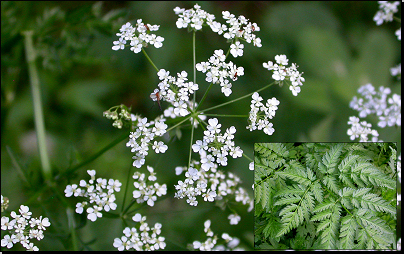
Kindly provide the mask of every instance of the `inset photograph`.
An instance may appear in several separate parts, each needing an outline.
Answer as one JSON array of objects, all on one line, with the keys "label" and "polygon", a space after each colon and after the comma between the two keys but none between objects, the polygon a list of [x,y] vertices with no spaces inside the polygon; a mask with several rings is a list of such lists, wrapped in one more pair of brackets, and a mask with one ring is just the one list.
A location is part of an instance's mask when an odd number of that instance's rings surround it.
[{"label": "inset photograph", "polygon": [[254,148],[254,210],[254,248],[262,250],[337,250],[372,249],[393,250],[397,249],[397,227],[402,221],[397,222],[397,144],[392,142],[374,143],[255,143]]}]

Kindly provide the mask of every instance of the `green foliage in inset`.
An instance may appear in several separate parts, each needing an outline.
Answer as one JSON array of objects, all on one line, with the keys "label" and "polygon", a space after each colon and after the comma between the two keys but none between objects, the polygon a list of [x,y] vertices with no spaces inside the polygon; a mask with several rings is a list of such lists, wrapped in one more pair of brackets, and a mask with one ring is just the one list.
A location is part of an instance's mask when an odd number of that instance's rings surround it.
[{"label": "green foliage in inset", "polygon": [[255,196],[255,249],[393,249],[396,245],[396,222],[397,218],[396,205],[396,143],[338,143],[268,144],[256,143],[255,148],[255,182],[254,186]]}]

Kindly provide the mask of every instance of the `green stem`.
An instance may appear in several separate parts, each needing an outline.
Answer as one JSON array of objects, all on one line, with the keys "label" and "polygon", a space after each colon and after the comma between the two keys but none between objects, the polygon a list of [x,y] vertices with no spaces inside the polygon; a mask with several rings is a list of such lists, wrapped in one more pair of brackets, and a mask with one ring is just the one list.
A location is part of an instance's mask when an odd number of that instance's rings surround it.
[{"label": "green stem", "polygon": [[123,213],[124,208],[126,200],[128,190],[129,186],[129,179],[131,179],[130,175],[131,173],[132,166],[131,163],[128,171],[127,180],[127,182],[126,183],[124,196],[122,205],[121,214]]},{"label": "green stem", "polygon": [[251,161],[252,162],[254,160],[252,159],[246,155],[245,154],[243,151],[243,157],[244,157]]},{"label": "green stem", "polygon": [[[194,84],[196,84],[196,32],[194,29],[193,34],[193,66],[194,80]],[[189,169],[192,155],[192,148],[194,133],[195,126],[194,125],[195,117],[193,117],[191,123],[192,125],[189,151],[188,166]],[[193,97],[193,107],[191,108],[195,109],[196,96],[196,92],[194,92]]]},{"label": "green stem", "polygon": [[74,217],[74,212],[71,207],[67,207],[66,212],[67,213],[68,225],[70,231],[72,244],[72,249],[76,251],[78,250],[77,244],[76,231],[76,227]]},{"label": "green stem", "polygon": [[224,117],[248,117],[248,115],[231,115],[215,114],[204,114],[205,116],[209,116]]},{"label": "green stem", "polygon": [[117,144],[129,137],[129,134],[126,132],[120,136],[105,147],[95,154],[90,157],[86,160],[81,163],[80,163],[72,168],[69,169],[56,176],[55,179],[59,179],[65,176],[69,175],[80,168],[81,167],[93,161],[99,157],[104,153],[109,150]]},{"label": "green stem", "polygon": [[211,83],[206,91],[198,105],[198,106],[195,111],[196,112],[198,111],[199,107],[200,107],[207,96],[208,93],[213,85],[213,83]]},{"label": "green stem", "polygon": [[21,32],[25,38],[24,42],[26,54],[26,59],[28,66],[32,96],[33,100],[34,116],[37,139],[38,149],[42,167],[42,173],[45,179],[50,182],[52,175],[50,163],[47,151],[46,142],[46,137],[44,119],[43,114],[41,97],[40,92],[40,84],[37,71],[36,64],[35,65],[36,53],[33,44],[33,30]]},{"label": "green stem", "polygon": [[189,114],[189,116],[185,118],[185,119],[173,126],[167,129],[166,132],[167,132],[175,128],[180,125],[184,122],[188,120],[191,116]]},{"label": "green stem", "polygon": [[156,70],[158,73],[159,70],[152,60],[151,59],[146,52],[142,46],[142,51],[148,60]]},{"label": "green stem", "polygon": [[221,107],[238,101],[251,96],[253,93],[262,91],[263,90],[271,86],[276,83],[274,83],[274,82],[270,84],[251,93],[246,95],[230,101],[224,103],[207,109],[202,110],[201,112],[204,112]]}]

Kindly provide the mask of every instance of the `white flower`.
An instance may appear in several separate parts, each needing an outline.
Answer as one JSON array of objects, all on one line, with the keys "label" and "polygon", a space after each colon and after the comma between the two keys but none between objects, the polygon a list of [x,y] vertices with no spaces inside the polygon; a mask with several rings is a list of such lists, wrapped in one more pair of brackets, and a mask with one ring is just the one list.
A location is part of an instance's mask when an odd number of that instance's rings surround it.
[{"label": "white flower", "polygon": [[158,141],[154,141],[153,148],[154,149],[156,153],[165,153],[165,152],[168,148],[167,144],[166,146],[162,141],[156,142]]},{"label": "white flower", "polygon": [[230,225],[237,225],[238,223],[241,219],[241,217],[239,215],[235,214],[230,214],[228,217],[228,218],[230,221]]},{"label": "white flower", "polygon": [[112,50],[116,50],[114,51],[121,49],[123,50],[125,46],[126,42],[127,41],[123,39],[125,38],[120,37],[118,41],[114,41],[113,44],[116,45],[112,47]]},{"label": "white flower", "polygon": [[254,162],[250,162],[249,165],[249,170],[254,170]]},{"label": "white flower", "polygon": [[235,44],[231,44],[230,49],[231,47],[230,53],[234,56],[232,57],[242,56],[243,54],[243,50],[244,46],[242,43],[241,45],[239,41],[238,40]]}]

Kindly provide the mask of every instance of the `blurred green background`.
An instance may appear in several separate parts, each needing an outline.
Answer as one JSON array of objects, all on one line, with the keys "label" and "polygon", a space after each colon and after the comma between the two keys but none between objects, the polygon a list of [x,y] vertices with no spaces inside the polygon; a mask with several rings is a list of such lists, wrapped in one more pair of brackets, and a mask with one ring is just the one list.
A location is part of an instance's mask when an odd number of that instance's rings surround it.
[{"label": "blurred green background", "polygon": [[[112,51],[112,42],[118,39],[116,34],[124,23],[142,19],[145,23],[161,25],[156,34],[165,38],[162,48],[147,47],[147,52],[158,68],[164,68],[172,74],[186,70],[192,80],[192,34],[175,26],[177,18],[173,11],[176,6],[189,9],[197,2],[56,2],[13,2],[1,1],[1,193],[10,199],[9,211],[18,209],[21,204],[29,205],[34,217],[45,216],[50,218],[52,225],[41,242],[33,241],[41,250],[70,249],[65,206],[58,200],[66,185],[89,179],[86,169],[96,169],[98,177],[118,179],[125,185],[128,171],[132,163],[130,150],[125,146],[126,139],[92,162],[79,169],[67,177],[56,182],[61,194],[43,193],[33,200],[29,200],[44,183],[41,174],[34,125],[32,101],[22,31],[32,29],[34,33],[34,45],[38,53],[37,66],[39,74],[49,153],[54,173],[71,168],[90,157],[125,132],[112,127],[112,121],[102,117],[102,112],[121,103],[132,107],[132,111],[152,120],[161,113],[148,96],[158,85],[157,73],[142,54],[135,54],[129,50]],[[272,137],[258,131],[246,131],[247,120],[243,118],[219,118],[223,130],[231,126],[237,127],[236,143],[253,159],[253,142],[347,142],[348,117],[359,114],[348,106],[360,86],[370,83],[377,88],[381,86],[390,87],[393,93],[401,94],[400,82],[391,76],[389,69],[401,62],[401,44],[393,33],[400,27],[396,22],[376,26],[373,18],[378,10],[378,2],[302,2],[220,1],[215,2],[198,2],[202,9],[216,16],[216,20],[223,23],[221,12],[227,10],[236,16],[243,15],[252,22],[256,22],[261,30],[255,34],[261,38],[263,47],[258,48],[246,43],[243,57],[228,59],[246,71],[233,85],[231,97],[226,98],[217,86],[212,89],[202,108],[207,108],[250,93],[272,82],[271,73],[262,67],[262,62],[273,61],[276,54],[286,54],[290,63],[296,63],[306,80],[299,95],[293,96],[287,86],[274,86],[260,93],[264,100],[275,97],[281,102],[273,122],[275,131]],[[228,210],[224,213],[214,204],[200,204],[195,208],[186,204],[185,200],[174,199],[174,183],[183,178],[175,175],[175,166],[186,166],[188,159],[190,132],[184,127],[181,139],[169,144],[169,150],[163,155],[149,154],[145,163],[155,168],[159,182],[168,184],[168,197],[151,208],[140,210],[152,224],[159,221],[163,224],[162,235],[166,237],[167,249],[183,249],[195,240],[204,241],[203,222],[207,219],[212,219],[212,230],[219,235],[226,232],[241,239],[240,247],[253,248],[253,214],[245,212],[245,207],[236,207],[243,220],[236,226],[228,226]],[[123,235],[120,220],[98,219],[95,223],[89,222],[76,233],[85,243],[95,239],[89,247],[95,250],[113,250],[113,239]],[[197,62],[206,61],[217,48],[227,52],[229,46],[224,38],[206,28],[196,34]],[[248,170],[248,161],[243,158],[235,160],[230,158],[226,169],[237,174],[252,197],[253,173]],[[250,98],[208,113],[227,114],[249,114]],[[378,129],[381,140],[397,142],[401,154],[401,128]],[[200,89],[196,100],[200,100],[208,84],[204,81],[205,74],[198,72],[197,79]],[[29,176],[29,184],[23,183],[16,167],[21,167]],[[377,117],[367,117],[367,121],[377,128]],[[123,191],[117,195],[118,211],[122,203]],[[203,138],[199,127],[195,134],[195,140]],[[74,207],[77,200],[68,198],[69,204]],[[83,221],[82,216],[76,216],[79,221]],[[163,102],[162,108],[169,106]]]}]

